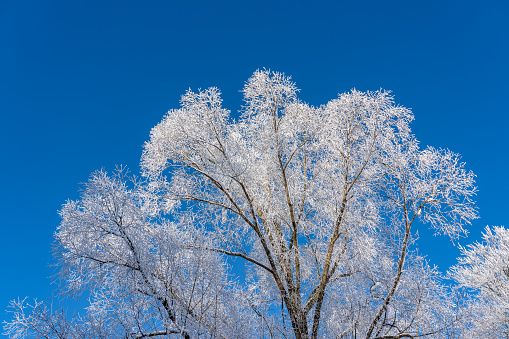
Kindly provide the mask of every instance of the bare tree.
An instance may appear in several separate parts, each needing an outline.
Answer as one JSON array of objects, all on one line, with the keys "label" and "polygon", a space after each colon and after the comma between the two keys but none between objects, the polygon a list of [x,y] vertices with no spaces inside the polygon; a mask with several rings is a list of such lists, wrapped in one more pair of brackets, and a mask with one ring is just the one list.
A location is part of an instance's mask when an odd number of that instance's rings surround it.
[{"label": "bare tree", "polygon": [[484,243],[475,243],[465,248],[461,248],[462,254],[457,265],[452,268],[449,273],[451,277],[457,280],[460,285],[477,292],[478,294],[471,304],[471,320],[469,330],[465,336],[467,338],[487,337],[492,338],[509,338],[509,230],[502,227],[496,227],[492,228],[486,227],[483,237]]},{"label": "bare tree", "polygon": [[[465,171],[458,155],[446,150],[427,148],[421,151],[408,126],[413,117],[409,109],[394,104],[392,96],[386,91],[367,92],[351,91],[321,107],[312,107],[297,99],[296,86],[282,74],[264,70],[255,72],[244,87],[245,104],[237,121],[230,119],[230,112],[222,107],[219,90],[212,88],[196,93],[189,91],[182,97],[180,109],[170,111],[152,131],[142,157],[142,181],[128,191],[120,174],[112,180],[103,172],[94,174],[80,203],[69,202],[62,211],[63,222],[57,233],[63,273],[71,290],[97,290],[94,317],[102,320],[107,312],[107,325],[139,337],[177,335],[186,337],[355,338],[375,338],[454,337],[459,323],[456,296],[439,283],[440,276],[415,250],[417,220],[427,223],[439,233],[455,238],[466,231],[462,228],[477,216],[472,196],[475,192],[473,173]],[[240,270],[229,271],[226,266],[228,258],[243,259],[246,264],[242,276],[243,284],[232,283]],[[18,325],[14,322],[6,328],[12,332]]]}]

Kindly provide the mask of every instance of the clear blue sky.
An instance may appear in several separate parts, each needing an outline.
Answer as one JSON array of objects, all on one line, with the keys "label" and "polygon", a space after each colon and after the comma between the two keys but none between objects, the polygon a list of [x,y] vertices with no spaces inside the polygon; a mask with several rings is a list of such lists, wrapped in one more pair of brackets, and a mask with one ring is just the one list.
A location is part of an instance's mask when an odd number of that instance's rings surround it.
[{"label": "clear blue sky", "polygon": [[[102,167],[111,171],[116,164],[124,164],[137,173],[143,142],[148,140],[150,130],[169,109],[178,107],[179,97],[185,90],[217,86],[223,91],[224,105],[235,112],[240,106],[242,86],[255,69],[264,67],[290,74],[301,90],[301,98],[313,105],[319,105],[354,87],[362,91],[382,88],[394,91],[397,102],[413,109],[416,118],[412,127],[422,145],[448,148],[462,155],[467,167],[476,173],[479,192],[476,199],[482,216],[470,228],[470,239],[460,241],[465,244],[477,239],[485,225],[509,225],[508,209],[509,127],[509,8],[506,1],[229,1],[47,1],[3,0],[0,4],[0,142],[1,148],[0,185],[0,321],[7,319],[4,310],[10,299],[26,296],[44,298],[51,296],[51,247],[54,230],[59,223],[58,211],[67,198],[77,199],[80,182],[85,182],[91,172]],[[460,253],[447,238],[431,238],[424,232],[420,250],[444,271]]]}]

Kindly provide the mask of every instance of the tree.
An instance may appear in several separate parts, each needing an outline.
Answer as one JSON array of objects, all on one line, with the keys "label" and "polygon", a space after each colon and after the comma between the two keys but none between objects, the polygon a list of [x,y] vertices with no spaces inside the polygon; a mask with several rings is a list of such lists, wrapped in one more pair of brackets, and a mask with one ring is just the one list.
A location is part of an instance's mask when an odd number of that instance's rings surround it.
[{"label": "tree", "polygon": [[493,229],[486,227],[483,237],[485,243],[475,243],[465,248],[461,248],[462,254],[457,265],[452,268],[449,273],[461,286],[478,291],[479,295],[471,306],[472,320],[471,324],[472,329],[470,333],[472,338],[486,337],[495,338],[509,338],[509,230],[502,227],[494,227]]},{"label": "tree", "polygon": [[[279,338],[373,338],[456,337],[460,318],[455,295],[440,283],[440,275],[415,249],[417,221],[429,224],[436,232],[454,238],[465,232],[464,226],[477,216],[472,196],[475,192],[474,177],[451,151],[431,148],[421,150],[408,125],[414,119],[410,110],[395,104],[389,91],[363,92],[353,90],[322,106],[313,108],[297,98],[297,87],[282,74],[265,70],[255,72],[244,87],[245,104],[237,121],[230,118],[230,112],[223,108],[218,88],[183,94],[180,109],[170,111],[152,131],[141,158],[142,180],[134,180],[128,189],[126,173],[121,170],[111,177],[102,171],[93,174],[79,202],[68,202],[61,211],[62,223],[56,232],[57,249],[67,293],[93,290],[93,300],[86,316],[60,326],[45,326],[49,322],[36,317],[41,314],[58,321],[39,304],[32,313],[24,312],[24,302],[15,303],[15,320],[6,326],[6,332],[15,338],[26,335],[26,328],[56,336],[60,327],[69,329],[65,337],[145,337],[166,336],[228,338],[258,337]],[[245,270],[239,273],[241,259]],[[236,270],[230,269],[234,259]]]}]

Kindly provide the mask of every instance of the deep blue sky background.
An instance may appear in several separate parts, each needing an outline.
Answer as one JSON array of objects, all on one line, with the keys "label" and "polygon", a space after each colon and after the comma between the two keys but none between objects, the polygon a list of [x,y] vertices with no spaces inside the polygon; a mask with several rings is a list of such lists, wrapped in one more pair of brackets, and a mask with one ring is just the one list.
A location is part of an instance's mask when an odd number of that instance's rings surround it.
[{"label": "deep blue sky background", "polygon": [[[1,148],[0,185],[0,322],[8,318],[4,311],[10,299],[26,296],[44,298],[51,297],[51,247],[53,234],[59,222],[58,211],[67,198],[78,199],[79,183],[87,180],[91,172],[102,167],[110,171],[119,163],[137,172],[143,143],[167,110],[178,107],[179,98],[186,90],[216,86],[222,90],[225,106],[235,112],[240,108],[242,85],[256,69],[265,67],[290,74],[301,90],[300,98],[314,105],[319,105],[354,87],[363,90],[392,89],[399,104],[412,108],[416,119],[412,126],[422,145],[448,148],[462,155],[467,167],[476,173],[479,191],[476,199],[482,216],[470,228],[470,237],[463,244],[476,240],[486,225],[509,225],[508,131],[509,9],[506,1],[322,1],[306,2],[284,1],[47,1],[3,0],[0,4],[0,142]],[[444,271],[454,262],[459,252],[447,238],[432,238],[423,230],[420,250]]]}]

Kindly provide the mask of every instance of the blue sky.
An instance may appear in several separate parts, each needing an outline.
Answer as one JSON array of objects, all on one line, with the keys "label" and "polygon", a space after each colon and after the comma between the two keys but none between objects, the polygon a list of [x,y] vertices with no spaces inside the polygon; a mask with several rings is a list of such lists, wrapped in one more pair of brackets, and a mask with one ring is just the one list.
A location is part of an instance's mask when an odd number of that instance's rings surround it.
[{"label": "blue sky", "polygon": [[[467,168],[477,174],[478,194],[476,198],[481,216],[470,228],[470,237],[460,243],[466,244],[478,239],[485,225],[509,225],[508,208],[509,176],[508,106],[509,80],[509,7],[505,1],[228,1],[47,1],[5,0],[0,2],[0,144],[2,153],[0,171],[0,256],[2,263],[0,286],[0,322],[8,318],[4,311],[10,299],[26,296],[48,298],[56,287],[49,277],[53,274],[51,249],[53,234],[59,222],[58,211],[67,199],[78,199],[80,186],[95,169],[113,170],[116,164],[124,164],[137,173],[143,144],[149,137],[150,130],[169,109],[178,107],[179,97],[187,90],[217,86],[222,90],[225,106],[234,112],[240,108],[242,86],[255,69],[264,67],[290,74],[301,90],[300,98],[314,105],[319,105],[354,87],[361,91],[383,88],[393,91],[397,103],[413,109],[415,120],[412,127],[421,145],[448,148],[462,155]],[[420,250],[444,271],[460,253],[447,238],[433,238],[423,229]]]}]

